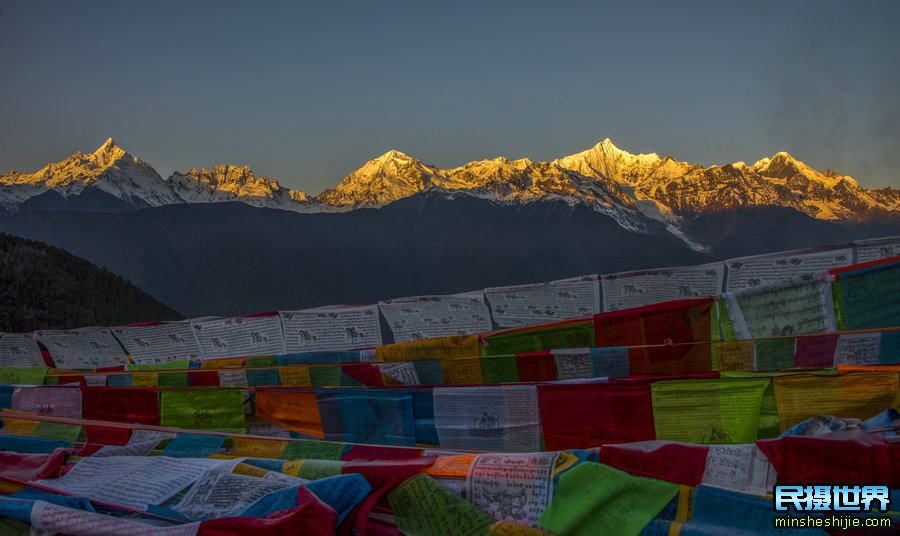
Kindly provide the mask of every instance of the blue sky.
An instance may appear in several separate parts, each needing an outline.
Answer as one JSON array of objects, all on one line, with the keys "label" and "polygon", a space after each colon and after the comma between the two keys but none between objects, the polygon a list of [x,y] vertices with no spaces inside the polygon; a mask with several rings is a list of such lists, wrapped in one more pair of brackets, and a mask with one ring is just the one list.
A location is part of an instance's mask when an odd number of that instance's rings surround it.
[{"label": "blue sky", "polygon": [[582,150],[607,137],[630,152],[655,152],[706,164],[758,159],[784,149],[817,168],[832,168],[855,177],[865,186],[900,185],[900,1],[619,2],[285,2],[60,2],[0,0],[0,174],[12,169],[29,172],[78,150],[91,151],[109,136],[167,176],[173,171],[224,163],[252,166],[256,173],[314,194],[333,185],[364,161],[396,148],[434,165],[452,167],[474,159],[501,156],[550,159]]}]

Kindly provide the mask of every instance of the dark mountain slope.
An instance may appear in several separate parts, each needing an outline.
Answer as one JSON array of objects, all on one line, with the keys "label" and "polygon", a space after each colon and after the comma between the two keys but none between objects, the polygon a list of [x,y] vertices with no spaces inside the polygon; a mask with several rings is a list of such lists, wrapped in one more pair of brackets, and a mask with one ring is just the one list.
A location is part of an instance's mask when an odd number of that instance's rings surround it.
[{"label": "dark mountain slope", "polygon": [[60,249],[38,242],[0,233],[0,331],[21,332],[43,329],[65,329],[96,325],[111,325],[154,320],[173,320],[181,318],[179,314],[122,278]]},{"label": "dark mountain slope", "polygon": [[25,200],[18,210],[22,211],[41,210],[59,210],[97,212],[122,212],[149,207],[146,203],[139,199],[134,200],[129,202],[118,198],[110,194],[94,188],[88,187],[81,194],[65,197],[53,189]]},{"label": "dark mountain slope", "polygon": [[707,212],[685,219],[682,228],[694,240],[708,246],[712,255],[719,259],[723,259],[781,251],[847,243],[864,238],[895,235],[900,234],[900,222],[895,219],[874,219],[866,223],[844,224],[815,219],[790,208],[771,206],[757,206]]},{"label": "dark mountain slope", "polygon": [[170,205],[125,213],[33,211],[0,217],[0,230],[48,242],[98,263],[125,277],[188,315],[223,314],[365,302],[424,293],[449,293],[480,289],[488,286],[535,282],[586,274],[610,272],[654,266],[694,264],[709,261],[709,256],[691,250],[669,234],[638,234],[625,230],[609,217],[581,205],[573,207],[559,200],[519,205],[505,205],[464,195],[450,199],[438,194],[418,194],[379,209],[365,209],[341,213],[301,214],[279,210],[254,208],[240,203]]}]

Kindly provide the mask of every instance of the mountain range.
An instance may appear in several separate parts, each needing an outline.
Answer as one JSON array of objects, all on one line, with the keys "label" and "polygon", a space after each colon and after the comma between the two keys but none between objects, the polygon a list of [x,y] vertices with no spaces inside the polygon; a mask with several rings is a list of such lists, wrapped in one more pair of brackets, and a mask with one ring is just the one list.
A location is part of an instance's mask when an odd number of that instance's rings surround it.
[{"label": "mountain range", "polygon": [[549,162],[502,158],[470,162],[460,167],[444,169],[431,166],[394,149],[366,163],[335,186],[316,196],[281,186],[276,179],[255,176],[248,166],[217,165],[207,169],[192,169],[163,179],[150,165],[117,146],[110,137],[92,154],[76,153],[62,162],[52,163],[33,173],[10,172],[0,178],[0,205],[7,211],[50,209],[118,211],[185,203],[242,202],[255,206],[305,212],[329,212],[381,206],[424,191],[465,193],[509,205],[556,199],[582,204],[616,219],[624,228],[646,232],[648,220],[660,221],[678,235],[684,218],[704,213],[759,205],[791,208],[817,219],[842,222],[857,222],[900,216],[900,189],[868,189],[860,186],[854,179],[831,170],[819,171],[783,151],[749,165],[743,162],[706,166],[651,154],[633,154],[618,148],[609,138],[584,151]]},{"label": "mountain range", "polygon": [[394,150],[364,164],[333,187],[314,197],[282,186],[274,179],[255,176],[249,167],[224,165],[174,174],[165,180],[149,165],[120,148],[110,139],[92,154],[80,153],[30,174],[12,172],[0,178],[0,230],[60,247],[130,280],[167,305],[189,316],[295,309],[341,303],[361,303],[412,295],[449,293],[598,273],[703,263],[738,256],[848,242],[855,239],[900,234],[900,190],[865,189],[850,177],[815,169],[783,152],[749,165],[741,162],[706,167],[652,154],[631,154],[618,148],[608,139],[585,151],[549,162],[501,158],[473,162],[443,170]]}]

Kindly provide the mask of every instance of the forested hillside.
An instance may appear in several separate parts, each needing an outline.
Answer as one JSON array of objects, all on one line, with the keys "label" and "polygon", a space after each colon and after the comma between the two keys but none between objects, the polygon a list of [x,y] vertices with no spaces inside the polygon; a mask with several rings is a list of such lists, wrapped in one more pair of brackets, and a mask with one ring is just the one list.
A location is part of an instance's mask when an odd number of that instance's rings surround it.
[{"label": "forested hillside", "polygon": [[96,325],[114,325],[143,321],[180,319],[181,315],[121,277],[61,249],[38,242],[0,233],[0,332],[22,332],[40,329],[66,329]]}]

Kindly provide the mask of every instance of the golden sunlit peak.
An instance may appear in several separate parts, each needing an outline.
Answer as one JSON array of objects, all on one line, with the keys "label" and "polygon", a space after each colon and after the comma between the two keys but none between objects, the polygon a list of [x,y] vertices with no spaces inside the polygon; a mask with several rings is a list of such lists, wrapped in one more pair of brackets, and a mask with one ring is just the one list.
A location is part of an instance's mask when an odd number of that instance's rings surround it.
[{"label": "golden sunlit peak", "polygon": [[116,143],[112,137],[108,137],[99,148],[94,152],[101,152],[109,150],[117,147]]},{"label": "golden sunlit peak", "polygon": [[92,155],[93,159],[102,165],[109,165],[113,162],[126,155],[126,151],[117,146],[112,138],[110,136]]},{"label": "golden sunlit peak", "polygon": [[409,159],[410,157],[404,153],[400,151],[395,149],[391,149],[378,158],[380,160],[385,160],[397,158],[404,159]]},{"label": "golden sunlit peak", "polygon": [[790,160],[796,160],[791,154],[785,151],[779,151],[773,155],[772,160],[774,160],[778,158]]}]

